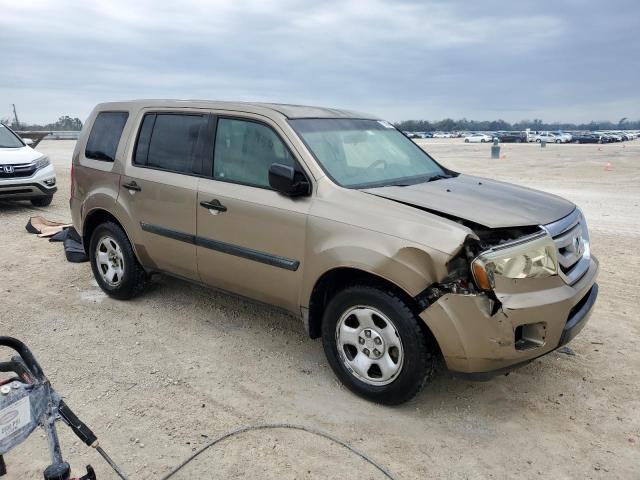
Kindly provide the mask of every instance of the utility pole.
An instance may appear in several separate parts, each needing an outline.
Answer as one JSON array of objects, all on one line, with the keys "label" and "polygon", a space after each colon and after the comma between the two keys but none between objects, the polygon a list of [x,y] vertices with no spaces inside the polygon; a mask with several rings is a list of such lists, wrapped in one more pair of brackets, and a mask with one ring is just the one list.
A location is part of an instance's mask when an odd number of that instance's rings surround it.
[{"label": "utility pole", "polygon": [[12,104],[15,123],[15,128],[18,129],[20,128],[20,125],[16,110],[15,104]]}]

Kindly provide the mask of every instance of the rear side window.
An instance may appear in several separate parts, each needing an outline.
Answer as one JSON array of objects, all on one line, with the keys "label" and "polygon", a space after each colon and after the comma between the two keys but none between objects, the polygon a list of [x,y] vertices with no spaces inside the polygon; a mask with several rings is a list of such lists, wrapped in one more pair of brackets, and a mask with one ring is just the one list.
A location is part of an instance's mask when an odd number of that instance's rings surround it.
[{"label": "rear side window", "polygon": [[268,172],[271,165],[277,163],[295,167],[295,161],[286,146],[275,132],[269,127],[260,123],[250,121],[222,118],[218,120],[214,152],[214,178],[217,180],[269,188]]},{"label": "rear side window", "polygon": [[119,142],[128,117],[128,112],[101,112],[97,116],[89,136],[85,151],[85,157],[97,160],[112,162],[114,161]]},{"label": "rear side window", "polygon": [[151,168],[189,174],[201,172],[204,131],[207,125],[207,117],[203,115],[179,114],[159,114],[145,114],[140,130],[134,158],[134,164]]}]

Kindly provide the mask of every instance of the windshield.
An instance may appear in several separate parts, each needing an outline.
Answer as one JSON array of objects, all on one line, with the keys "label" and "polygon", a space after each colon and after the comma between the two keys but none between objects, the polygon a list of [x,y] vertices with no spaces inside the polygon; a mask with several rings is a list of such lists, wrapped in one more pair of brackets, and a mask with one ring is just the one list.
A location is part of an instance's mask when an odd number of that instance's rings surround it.
[{"label": "windshield", "polygon": [[288,121],[301,137],[327,174],[339,185],[350,188],[365,188],[392,185],[408,185],[422,182],[442,176],[446,176],[446,172],[418,146],[385,121],[354,119],[296,119]]},{"label": "windshield", "polygon": [[7,128],[4,125],[0,124],[0,148],[19,148],[24,146],[20,139],[11,131]]}]

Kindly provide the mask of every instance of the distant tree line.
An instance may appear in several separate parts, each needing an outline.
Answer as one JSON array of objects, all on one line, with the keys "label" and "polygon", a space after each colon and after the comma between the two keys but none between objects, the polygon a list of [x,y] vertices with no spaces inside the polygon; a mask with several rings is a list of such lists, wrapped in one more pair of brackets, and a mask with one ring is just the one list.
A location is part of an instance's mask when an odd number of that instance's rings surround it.
[{"label": "distant tree line", "polygon": [[411,120],[402,121],[395,124],[397,128],[406,131],[415,131],[419,132],[436,131],[448,132],[455,131],[523,131],[529,128],[533,131],[578,130],[621,130],[625,129],[634,130],[640,130],[640,120],[630,121],[625,118],[616,123],[607,121],[584,123],[580,124],[555,122],[551,123],[546,123],[539,119],[520,121],[512,124],[503,120],[486,121],[466,120],[468,119],[455,120],[448,118],[439,121]]},{"label": "distant tree line", "polygon": [[62,131],[81,131],[83,124],[79,118],[73,118],[65,115],[60,117],[56,122],[47,124],[46,125],[30,124],[21,121],[19,125],[14,121],[10,122],[5,120],[1,121],[15,130],[27,131],[47,131],[51,130]]}]

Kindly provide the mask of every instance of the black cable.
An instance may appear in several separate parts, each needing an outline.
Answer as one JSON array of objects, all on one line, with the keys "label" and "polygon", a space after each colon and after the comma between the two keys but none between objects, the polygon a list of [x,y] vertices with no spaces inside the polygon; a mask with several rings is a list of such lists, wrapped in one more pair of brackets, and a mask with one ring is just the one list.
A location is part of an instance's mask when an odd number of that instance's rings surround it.
[{"label": "black cable", "polygon": [[[299,425],[283,423],[276,423],[274,424],[265,424],[241,427],[237,429],[222,435],[214,439],[194,453],[184,461],[175,467],[168,473],[159,480],[167,480],[173,476],[190,462],[206,450],[215,445],[228,438],[250,431],[270,429],[290,429],[302,431],[324,438],[342,446],[374,467],[390,480],[397,480],[387,469],[376,462],[367,455],[341,440],[325,432]],[[122,474],[121,478],[126,479]]]},{"label": "black cable", "polygon": [[112,468],[118,475],[122,480],[128,480],[128,478],[122,471],[109,456],[100,446],[97,446],[96,449],[98,452],[104,459]]}]

